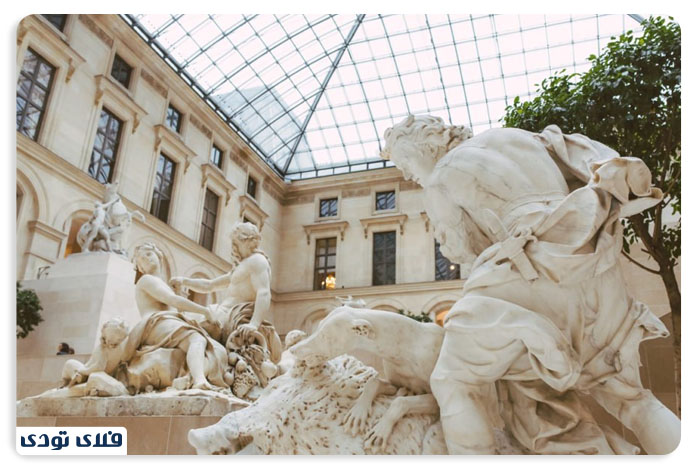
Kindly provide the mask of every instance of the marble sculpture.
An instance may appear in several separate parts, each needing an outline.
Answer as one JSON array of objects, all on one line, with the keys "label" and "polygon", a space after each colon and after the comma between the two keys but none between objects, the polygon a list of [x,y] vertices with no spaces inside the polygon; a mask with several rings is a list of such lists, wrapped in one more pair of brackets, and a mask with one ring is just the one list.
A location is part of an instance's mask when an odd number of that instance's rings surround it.
[{"label": "marble sculpture", "polygon": [[113,252],[123,256],[127,255],[123,246],[134,217],[144,223],[145,219],[141,212],[128,210],[117,193],[118,184],[107,184],[103,202],[95,202],[93,214],[88,221],[83,224],[77,234],[77,242],[83,252],[98,251],[104,251]]},{"label": "marble sculpture", "polygon": [[[240,398],[249,397],[252,391],[266,386],[269,379],[278,374],[282,348],[280,340],[271,323],[266,320],[270,297],[270,265],[264,253],[258,249],[260,238],[257,228],[248,222],[235,226],[232,237],[235,255],[234,268],[230,273],[211,281],[186,278],[172,278],[168,284],[163,277],[163,254],[155,244],[147,242],[136,247],[134,261],[142,275],[135,286],[136,303],[142,319],[130,329],[122,319],[113,319],[103,324],[101,340],[86,364],[71,359],[64,364],[62,387],[43,393],[44,397],[84,396],[89,395],[114,396],[166,389],[215,391],[231,393]],[[206,291],[225,288],[228,294],[222,303],[203,306],[181,296],[189,288]]]},{"label": "marble sculpture", "polygon": [[[554,125],[537,134],[517,129],[491,129],[474,138],[467,128],[445,125],[441,119],[427,116],[411,117],[385,132],[384,157],[389,159],[409,178],[423,186],[425,206],[444,255],[468,272],[461,299],[452,306],[442,329],[391,313],[343,306],[330,313],[312,334],[287,350],[295,358],[289,371],[274,379],[251,406],[226,416],[214,426],[190,431],[188,440],[201,453],[431,453],[636,454],[638,449],[607,427],[599,427],[579,395],[588,395],[634,433],[648,454],[667,454],[676,448],[680,438],[680,420],[640,384],[638,344],[644,340],[668,335],[665,326],[646,306],[628,295],[619,262],[623,234],[620,219],[659,204],[663,194],[651,185],[651,173],[640,159],[621,156],[604,145],[579,134],[565,135]],[[355,349],[370,350],[384,359],[385,380],[343,354]],[[412,437],[404,439],[404,426]]]},{"label": "marble sculpture", "polygon": [[[269,318],[271,264],[259,247],[260,233],[250,222],[236,225],[233,234],[233,270],[215,279],[162,278],[162,254],[153,243],[137,246],[134,260],[143,275],[136,285],[136,301],[143,320],[130,329],[119,319],[104,323],[101,341],[86,365],[70,359],[63,370],[63,389],[47,392],[55,396],[116,395],[166,388],[229,392],[256,400],[249,406],[229,414],[213,426],[190,431],[189,441],[199,453],[295,453],[318,454],[379,453],[479,454],[502,453],[565,454],[631,454],[639,451],[609,428],[599,426],[579,396],[588,395],[634,433],[648,454],[666,454],[675,449],[680,440],[680,420],[640,384],[639,342],[669,334],[663,324],[646,306],[628,295],[619,262],[622,240],[621,219],[660,203],[663,194],[651,185],[651,173],[640,159],[621,156],[606,146],[579,134],[565,135],[554,125],[538,133],[506,128],[489,130],[474,138],[468,128],[446,125],[439,117],[412,116],[385,132],[383,156],[423,188],[425,207],[444,255],[468,272],[461,299],[453,305],[442,328],[393,313],[366,309],[363,299],[337,298],[342,305],[328,315],[310,336],[298,330],[287,334],[285,350]],[[120,250],[122,237],[131,218],[112,186],[80,236],[84,250]],[[225,291],[220,304],[202,306],[182,297],[189,289],[203,293]],[[347,354],[354,350],[368,351],[383,359],[384,376]]]}]

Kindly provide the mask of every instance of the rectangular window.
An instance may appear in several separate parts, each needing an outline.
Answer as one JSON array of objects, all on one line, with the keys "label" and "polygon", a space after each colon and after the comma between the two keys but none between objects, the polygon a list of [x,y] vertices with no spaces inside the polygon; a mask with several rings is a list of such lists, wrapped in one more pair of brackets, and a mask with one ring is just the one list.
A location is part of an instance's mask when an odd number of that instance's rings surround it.
[{"label": "rectangular window", "polygon": [[177,109],[170,104],[167,110],[166,119],[166,125],[172,130],[179,133],[181,128],[181,120],[182,122],[181,113]]},{"label": "rectangular window", "polygon": [[435,241],[435,281],[460,279],[460,265],[452,263],[445,257],[443,255],[440,250],[440,246],[439,242]]},{"label": "rectangular window", "polygon": [[172,195],[174,180],[176,169],[176,164],[171,159],[161,153],[157,165],[157,170],[153,196],[150,212],[155,216],[164,222],[168,222],[168,218]]},{"label": "rectangular window", "polygon": [[65,26],[67,18],[67,14],[42,14],[42,16],[57,29],[62,32]]},{"label": "rectangular window", "polygon": [[205,199],[204,203],[199,244],[207,249],[212,251],[219,203],[219,196],[208,189],[206,189]]},{"label": "rectangular window", "polygon": [[337,239],[335,238],[316,239],[314,287],[315,290],[335,289],[336,285],[336,249]]},{"label": "rectangular window", "polygon": [[396,231],[389,231],[391,232],[374,233],[373,240],[373,285],[395,284],[396,243]]},{"label": "rectangular window", "polygon": [[256,198],[257,184],[257,180],[250,176],[248,177],[247,188],[247,194],[249,194],[252,198]]},{"label": "rectangular window", "polygon": [[56,69],[40,56],[30,49],[27,49],[17,85],[16,106],[16,130],[30,138],[36,140],[38,136],[45,112],[52,82]]},{"label": "rectangular window", "polygon": [[222,166],[223,154],[222,150],[215,145],[213,145],[212,148],[210,158],[211,162],[216,166],[222,170]]},{"label": "rectangular window", "polygon": [[111,72],[111,76],[122,85],[126,88],[129,88],[133,68],[124,60],[117,54],[115,54],[113,62]]},{"label": "rectangular window", "polygon": [[383,192],[377,192],[375,198],[375,211],[386,210],[391,210],[396,208],[395,191],[385,191]]},{"label": "rectangular window", "polygon": [[338,198],[332,198],[330,199],[324,199],[320,200],[319,213],[319,217],[330,217],[337,216],[337,210]]},{"label": "rectangular window", "polygon": [[113,174],[117,152],[121,134],[122,122],[106,109],[102,109],[92,153],[91,160],[88,170],[89,174],[98,181],[103,184],[111,182]]}]

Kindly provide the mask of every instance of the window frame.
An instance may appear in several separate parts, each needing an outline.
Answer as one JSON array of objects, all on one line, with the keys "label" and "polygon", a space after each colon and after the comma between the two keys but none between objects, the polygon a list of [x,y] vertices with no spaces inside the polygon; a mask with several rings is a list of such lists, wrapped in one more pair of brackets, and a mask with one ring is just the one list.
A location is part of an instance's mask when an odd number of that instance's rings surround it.
[{"label": "window frame", "polygon": [[[313,272],[313,290],[317,291],[326,290],[335,290],[337,287],[331,288],[326,287],[326,279],[331,272],[335,281],[337,278],[337,264],[338,238],[334,236],[335,237],[326,237],[316,238],[314,243],[315,247],[314,253]],[[320,254],[320,243],[327,243],[324,247],[324,254]],[[318,266],[319,260],[320,258],[324,258],[324,266]],[[333,241],[333,254],[328,253],[330,248],[331,248],[330,241]],[[330,257],[333,257],[333,266],[329,267],[328,265]],[[319,282],[320,276],[318,275],[323,275],[323,281]]]},{"label": "window frame", "polygon": [[[151,196],[149,213],[164,223],[171,225],[172,218],[170,217],[174,203],[176,183],[179,172],[179,165],[177,161],[163,152],[160,152],[155,165],[155,174]],[[165,169],[168,160],[173,166],[170,189],[168,196],[169,204],[166,215],[166,219],[162,219],[158,214],[161,210],[161,205],[162,197],[158,197],[156,201],[155,193],[161,193],[161,184],[158,188],[157,181],[157,177],[159,173],[158,169],[160,157],[165,159],[165,166],[162,168]],[[154,212],[154,206],[157,201],[157,213]]]},{"label": "window frame", "polygon": [[[318,218],[323,219],[329,219],[338,217],[338,213],[339,197],[329,197],[327,198],[319,198],[319,205]],[[333,214],[322,215],[322,204],[325,202],[330,202],[328,203],[334,202],[334,210]]]},{"label": "window frame", "polygon": [[20,121],[22,124],[26,119],[27,113],[26,111],[29,106],[37,107],[33,102],[29,100],[33,91],[35,86],[44,87],[37,80],[37,76],[42,64],[49,66],[52,70],[47,84],[44,90],[44,98],[42,106],[39,110],[39,117],[33,135],[30,136],[20,130],[22,126],[18,126],[15,130],[33,141],[39,142],[45,123],[52,95],[54,91],[54,85],[58,69],[53,63],[46,59],[32,47],[27,47],[24,54],[24,58],[20,67],[16,87],[16,99],[20,98],[19,91],[19,81],[23,76],[27,78],[28,74],[24,70],[24,65],[26,62],[27,54],[32,53],[37,59],[37,64],[35,69],[29,78],[31,83],[26,97],[22,96],[25,104]]},{"label": "window frame", "polygon": [[[183,114],[173,103],[169,102],[165,111],[164,123],[165,127],[166,127],[174,132],[179,135],[183,134],[182,133],[183,123]],[[172,110],[178,114],[178,118],[176,128],[172,128],[169,118],[170,110]]]},{"label": "window frame", "polygon": [[[388,230],[386,231],[381,231],[373,232],[372,239],[372,280],[371,282],[372,286],[389,285],[397,284],[397,264],[398,242],[397,230]],[[377,274],[376,276],[377,268],[382,265],[387,266],[390,264],[385,260],[378,262],[376,260],[376,252],[377,236],[389,235],[390,233],[393,237],[393,282],[377,282]],[[383,249],[385,257],[387,253],[387,248]],[[386,277],[388,272],[384,272]]]},{"label": "window frame", "polygon": [[[209,161],[216,167],[222,171],[224,171],[224,166],[223,164],[225,155],[225,151],[221,148],[214,142],[213,142],[211,146]],[[213,154],[217,151],[219,155],[219,160],[217,163],[213,158]]]},{"label": "window frame", "polygon": [[[123,138],[125,122],[114,113],[104,106],[101,106],[99,117],[97,120],[97,124],[94,142],[87,169],[87,173],[96,180],[102,184],[114,182],[117,164],[119,157],[119,152],[121,148],[121,139]],[[112,120],[118,121],[119,125],[116,135],[115,142],[109,175],[107,181],[102,181],[97,177],[99,172],[93,175],[91,169],[94,161],[94,157],[96,150],[95,145],[100,132],[99,122],[101,121],[101,117],[104,113],[108,114],[107,128]],[[101,148],[98,152],[100,156],[100,161],[105,159],[104,148],[108,142],[108,134],[104,132],[104,141]],[[103,166],[99,163],[99,167]]]},{"label": "window frame", "polygon": [[[440,245],[436,238],[434,241],[434,281],[449,281],[461,279],[461,265],[452,262],[444,256],[440,250]],[[451,278],[446,275],[441,275],[441,277],[437,277],[441,273],[438,267],[438,257],[448,262],[446,272],[450,270],[457,272],[456,277]],[[452,266],[456,267],[453,269],[449,268]]]},{"label": "window frame", "polygon": [[[220,202],[221,196],[209,187],[206,187],[205,189],[200,226],[199,233],[199,245],[212,252],[214,251],[217,229],[220,211]],[[209,194],[216,198],[215,207],[213,211],[207,205],[209,197],[208,196]],[[212,227],[206,224],[206,220],[208,213],[212,213],[213,221]],[[205,241],[206,237],[205,238],[207,231],[210,231],[210,243],[208,246]]]},{"label": "window frame", "polygon": [[[135,67],[129,64],[127,60],[122,57],[122,55],[115,51],[109,70],[109,76],[117,83],[125,88],[125,89],[130,90],[134,80],[133,79]],[[114,68],[118,61],[124,65],[128,68],[127,81],[125,84],[114,75]]]},{"label": "window frame", "polygon": [[[253,199],[258,201],[258,189],[259,183],[257,178],[250,174],[248,174],[247,178],[246,189],[245,193]],[[253,182],[253,195],[250,191],[249,187],[251,182]]]}]

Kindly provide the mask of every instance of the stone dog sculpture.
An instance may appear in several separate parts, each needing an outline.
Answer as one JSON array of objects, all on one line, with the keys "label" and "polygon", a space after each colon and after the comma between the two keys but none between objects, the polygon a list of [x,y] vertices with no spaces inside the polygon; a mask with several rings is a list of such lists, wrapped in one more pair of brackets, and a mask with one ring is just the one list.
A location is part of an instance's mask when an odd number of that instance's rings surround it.
[{"label": "stone dog sculpture", "polygon": [[[495,452],[493,422],[487,409],[492,404],[497,405],[506,425],[518,441],[533,453],[635,453],[635,449],[610,432],[599,428],[579,398],[578,392],[589,393],[601,406],[632,430],[648,453],[663,454],[675,449],[679,442],[680,424],[678,418],[648,391],[643,389],[640,379],[638,345],[643,340],[668,335],[665,326],[648,308],[628,295],[619,262],[623,235],[620,217],[630,216],[661,202],[661,190],[651,187],[650,171],[640,159],[619,156],[615,151],[582,135],[565,135],[554,125],[537,134],[518,129],[491,129],[474,138],[466,128],[445,125],[442,119],[428,116],[411,116],[385,132],[384,158],[390,159],[406,176],[423,186],[426,210],[445,256],[470,270],[461,299],[453,305],[445,321],[445,337],[430,382],[439,407],[446,442],[450,454]],[[499,402],[490,396],[495,385]]]},{"label": "stone dog sculpture", "polygon": [[377,424],[368,431],[365,442],[366,450],[378,446],[384,451],[395,424],[407,414],[438,414],[438,407],[430,389],[429,379],[437,359],[444,335],[443,329],[434,323],[421,323],[402,315],[383,311],[342,306],[334,310],[320,322],[315,332],[289,349],[296,359],[305,361],[310,367],[319,365],[333,358],[357,349],[372,353],[382,359],[386,380],[380,379],[376,374],[367,380],[358,399],[344,418],[345,430],[355,436],[365,432],[368,418],[372,412],[373,402],[378,395],[397,395]]}]

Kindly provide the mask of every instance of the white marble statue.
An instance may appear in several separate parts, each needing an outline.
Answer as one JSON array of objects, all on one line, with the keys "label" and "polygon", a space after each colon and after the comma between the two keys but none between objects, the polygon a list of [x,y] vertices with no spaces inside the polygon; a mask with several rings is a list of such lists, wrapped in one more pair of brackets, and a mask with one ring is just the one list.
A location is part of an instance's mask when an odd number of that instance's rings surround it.
[{"label": "white marble statue", "polygon": [[462,296],[446,317],[443,345],[429,383],[439,406],[446,443],[450,454],[495,452],[494,424],[488,410],[494,384],[499,396],[499,412],[513,436],[532,453],[633,453],[613,433],[600,429],[578,397],[578,392],[589,393],[598,403],[635,433],[642,446],[650,454],[665,454],[675,449],[680,440],[680,420],[640,384],[638,346],[641,340],[668,335],[663,323],[644,305],[628,295],[619,262],[623,234],[620,219],[660,203],[661,191],[651,187],[650,171],[640,159],[619,156],[615,151],[582,135],[563,135],[557,126],[549,126],[539,134],[516,129],[492,129],[472,138],[463,127],[447,126],[438,117],[412,116],[385,132],[384,157],[390,159],[404,174],[424,187],[425,206],[444,255],[452,261],[469,265],[470,271]]},{"label": "white marble statue", "polygon": [[138,211],[128,211],[117,192],[117,184],[107,184],[103,202],[95,202],[95,207],[91,217],[79,230],[77,236],[77,242],[83,252],[98,251],[114,252],[126,256],[123,245],[134,216],[144,223],[145,217]]},{"label": "white marble statue", "polygon": [[225,374],[228,370],[228,357],[224,347],[212,338],[208,334],[198,323],[184,316],[181,312],[188,312],[201,314],[210,320],[214,320],[210,309],[177,295],[161,276],[163,254],[153,243],[144,243],[135,248],[135,261],[138,269],[143,275],[136,284],[136,300],[142,319],[130,332],[124,354],[124,361],[128,362],[133,358],[161,348],[179,348],[186,354],[186,364],[192,380],[191,388],[204,389],[225,388],[230,386],[225,381]]},{"label": "white marble statue", "polygon": [[176,289],[184,288],[203,293],[209,293],[215,291],[224,291],[222,303],[212,306],[214,316],[222,325],[221,333],[218,339],[226,345],[227,352],[236,355],[233,359],[236,363],[240,358],[252,368],[262,386],[266,385],[269,379],[278,374],[277,364],[280,360],[282,351],[282,343],[270,321],[270,287],[271,269],[269,259],[259,247],[261,236],[256,226],[251,223],[237,223],[233,229],[232,237],[233,257],[233,270],[214,279],[174,277],[169,282]]},{"label": "white marble statue", "polygon": [[[387,443],[366,448],[363,433],[354,435],[345,431],[342,422],[367,382],[376,377],[376,371],[350,356],[343,355],[316,366],[309,366],[301,360],[288,372],[273,379],[255,402],[248,407],[228,414],[214,425],[189,431],[188,441],[199,454],[278,454],[282,455],[301,454],[309,455],[362,454],[446,454],[440,426],[432,414],[409,414],[396,424]],[[368,425],[374,425],[388,410],[394,398],[381,394],[374,401],[372,411],[367,420]]]},{"label": "white marble statue", "polygon": [[[317,366],[342,354],[355,350],[366,351],[382,358],[385,380],[379,378],[376,374],[366,381],[358,398],[343,420],[345,430],[355,436],[365,433],[365,449],[372,450],[376,447],[385,450],[395,424],[408,414],[428,414],[438,417],[438,407],[430,389],[429,379],[438,357],[444,333],[443,329],[434,323],[422,323],[402,315],[383,311],[342,306],[333,311],[321,321],[314,333],[290,348],[290,352],[299,360],[303,360],[310,366]],[[396,395],[396,399],[391,402],[388,409],[373,427],[368,428],[367,423],[373,408],[373,402],[378,395]]]}]

